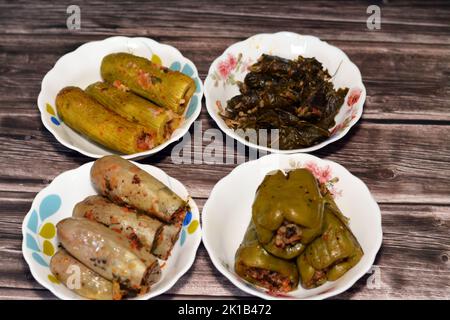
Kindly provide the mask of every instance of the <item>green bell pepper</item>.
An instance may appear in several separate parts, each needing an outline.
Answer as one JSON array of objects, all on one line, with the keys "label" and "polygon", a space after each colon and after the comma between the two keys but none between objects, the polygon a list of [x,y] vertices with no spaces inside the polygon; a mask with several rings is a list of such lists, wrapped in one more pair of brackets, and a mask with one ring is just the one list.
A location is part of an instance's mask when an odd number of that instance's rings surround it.
[{"label": "green bell pepper", "polygon": [[336,214],[331,204],[326,207],[324,223],[325,227],[323,234],[308,245],[304,252],[297,258],[297,263],[303,287],[308,288],[318,287],[327,281],[335,281],[343,275],[350,269],[358,263],[363,255],[363,251],[359,243],[346,224],[342,220],[342,216]]},{"label": "green bell pepper", "polygon": [[312,173],[306,169],[295,169],[285,174],[281,171],[266,176],[258,188],[252,210],[252,217],[259,240],[266,250],[278,257],[286,259],[293,259],[302,253],[306,245],[312,241],[321,234],[323,225],[323,215],[325,200],[321,195],[318,183]]},{"label": "green bell pepper", "polygon": [[298,285],[298,271],[295,263],[278,258],[268,253],[258,241],[255,227],[253,223],[250,223],[243,240],[235,255],[235,270],[238,275],[250,283],[266,288],[273,292],[287,292],[295,289]]}]

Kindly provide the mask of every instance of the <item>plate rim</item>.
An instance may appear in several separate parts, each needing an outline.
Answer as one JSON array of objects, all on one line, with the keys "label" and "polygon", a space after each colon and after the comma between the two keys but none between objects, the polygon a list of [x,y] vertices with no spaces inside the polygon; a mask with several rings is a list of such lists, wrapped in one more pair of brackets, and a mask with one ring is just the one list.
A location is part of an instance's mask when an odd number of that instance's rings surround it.
[{"label": "plate rim", "polygon": [[[363,81],[361,72],[358,67],[348,56],[343,50],[336,46],[332,45],[326,41],[314,36],[301,34],[289,31],[281,31],[273,33],[261,33],[253,35],[244,40],[236,42],[227,47],[218,57],[214,59],[209,68],[208,73],[204,81],[204,95],[206,108],[210,116],[221,130],[235,140],[249,147],[268,152],[283,154],[306,153],[318,150],[327,146],[328,145],[341,139],[349,132],[352,127],[356,125],[361,118],[364,110],[364,105],[366,101],[367,95],[366,89]],[[286,150],[272,148],[258,145],[258,144],[250,142],[236,134],[232,133],[230,128],[220,122],[212,100],[210,104],[209,92],[206,88],[211,85],[212,80],[211,76],[214,71],[213,66],[217,64],[230,50],[239,46],[247,42],[251,42],[255,37],[271,37],[269,36],[301,37],[311,39],[338,50],[351,66],[355,67],[359,81],[358,85],[362,91],[359,99],[363,102],[360,109],[356,114],[355,118],[350,123],[344,130],[335,136],[327,139],[316,145],[305,148]]]},{"label": "plate rim", "polygon": [[[174,50],[175,54],[179,56],[186,63],[190,63],[193,67],[194,75],[200,80],[195,84],[200,86],[199,98],[198,100],[196,109],[187,122],[186,129],[179,130],[178,134],[175,130],[171,138],[158,146],[149,150],[128,155],[129,154],[119,154],[107,149],[111,154],[119,155],[125,159],[141,159],[157,153],[183,137],[187,133],[194,122],[200,115],[202,107],[202,101],[204,94],[204,86],[199,74],[196,66],[191,60],[186,57],[175,47],[164,43],[161,43],[151,38],[145,37],[112,36],[99,40],[89,41],[81,44],[75,49],[59,57],[50,70],[46,73],[42,79],[39,93],[36,101],[40,114],[41,121],[44,126],[60,144],[68,148],[91,158],[97,159],[105,156],[86,151],[81,148],[63,140],[56,132],[56,131],[45,119],[46,114],[43,95],[44,95],[44,85],[49,81],[48,79],[50,74],[69,57],[75,55],[86,47],[98,44],[102,42],[113,41],[139,40],[140,41],[149,42],[153,45],[160,46],[170,50]],[[83,138],[87,140],[91,143],[87,138],[80,135]]]},{"label": "plate rim", "polygon": [[[84,300],[85,298],[75,293],[78,297],[73,299],[69,299],[66,297],[62,297],[59,292],[52,287],[48,286],[46,282],[39,277],[36,270],[32,266],[31,257],[24,253],[29,250],[26,246],[27,225],[34,207],[38,198],[42,198],[45,193],[50,187],[56,179],[60,180],[66,178],[87,167],[92,167],[94,161],[85,163],[76,168],[67,170],[59,174],[46,186],[37,193],[33,199],[29,210],[24,217],[22,221],[22,243],[21,245],[22,255],[27,264],[28,268],[34,279],[36,281],[47,290],[49,290],[56,298],[63,300]],[[195,201],[190,194],[186,186],[177,179],[169,175],[161,169],[155,166],[148,164],[143,164],[132,161],[131,162],[147,172],[148,171],[143,168],[150,167],[159,171],[169,178],[169,181],[175,181],[181,184],[188,194],[188,200],[189,204],[193,204],[198,214],[199,224],[196,231],[198,234],[192,248],[193,254],[189,255],[188,262],[180,268],[180,271],[176,273],[176,276],[168,280],[166,287],[154,292],[156,294],[151,294],[152,291],[149,292],[149,297],[139,296],[127,300],[149,300],[167,292],[190,270],[195,261],[199,247],[202,241],[203,230],[201,220],[201,213]]]},{"label": "plate rim", "polygon": [[[313,155],[305,153],[287,154],[272,153],[255,160],[245,162],[237,166],[229,173],[217,182],[211,191],[209,196],[202,209],[201,216],[201,222],[203,227],[202,238],[202,242],[213,264],[220,273],[224,276],[235,286],[246,293],[263,299],[272,300],[320,300],[341,294],[349,289],[372,268],[383,241],[382,218],[381,211],[378,204],[366,184],[361,179],[354,175],[342,165],[334,161],[326,159],[322,159]],[[253,288],[253,285],[247,286],[245,281],[231,275],[230,271],[224,267],[213,253],[214,251],[208,242],[207,238],[208,212],[210,204],[210,200],[213,196],[217,197],[218,191],[218,186],[225,183],[233,175],[239,174],[239,171],[245,170],[248,167],[254,165],[259,161],[266,161],[260,159],[279,158],[289,158],[291,157],[305,157],[311,160],[316,161],[335,166],[341,170],[358,184],[358,188],[362,188],[369,196],[369,200],[374,206],[378,230],[380,231],[375,233],[374,241],[375,245],[372,254],[370,256],[366,267],[364,268],[344,286],[315,295],[304,298],[299,298],[291,296],[283,297],[272,296]]]}]

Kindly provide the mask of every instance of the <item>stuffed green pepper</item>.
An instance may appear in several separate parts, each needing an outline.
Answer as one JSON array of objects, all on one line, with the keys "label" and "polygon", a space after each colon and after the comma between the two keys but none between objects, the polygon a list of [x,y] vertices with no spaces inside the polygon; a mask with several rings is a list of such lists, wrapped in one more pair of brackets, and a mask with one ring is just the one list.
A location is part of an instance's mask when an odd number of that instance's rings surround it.
[{"label": "stuffed green pepper", "polygon": [[265,288],[272,292],[288,292],[294,290],[298,284],[298,271],[295,263],[278,258],[268,253],[258,241],[254,224],[250,223],[243,240],[235,255],[235,272],[242,278],[251,283]]},{"label": "stuffed green pepper", "polygon": [[313,288],[321,285],[328,281],[334,281],[341,277],[349,270],[358,263],[363,255],[363,251],[359,243],[346,224],[343,222],[341,217],[337,216],[329,206],[327,206],[324,219],[324,231],[322,235],[309,244],[305,251],[297,258],[297,264],[301,279],[302,286],[306,288]]},{"label": "stuffed green pepper", "polygon": [[252,208],[252,219],[255,225],[259,240],[266,250],[278,257],[286,259],[293,259],[302,253],[308,243],[321,234],[323,225],[324,200],[319,189],[318,182],[308,169],[295,169],[285,174],[281,171],[266,176],[258,188]]}]

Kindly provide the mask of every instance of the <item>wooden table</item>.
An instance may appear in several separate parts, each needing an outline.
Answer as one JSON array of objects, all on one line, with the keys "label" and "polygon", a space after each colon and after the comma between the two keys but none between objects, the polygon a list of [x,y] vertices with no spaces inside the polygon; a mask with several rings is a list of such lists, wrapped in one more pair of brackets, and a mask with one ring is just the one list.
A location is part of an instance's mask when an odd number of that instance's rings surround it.
[{"label": "wooden table", "polygon": [[[367,286],[368,273],[338,299],[450,298],[450,66],[450,7],[448,2],[410,1],[393,1],[383,5],[377,1],[381,8],[381,29],[370,31],[366,25],[368,3],[314,1],[304,2],[253,1],[243,5],[240,1],[184,1],[179,3],[167,1],[115,4],[96,1],[76,1],[81,9],[81,30],[69,31],[66,26],[66,8],[73,1],[58,4],[1,0],[0,5],[0,287],[0,298],[15,299],[50,299],[55,297],[34,281],[22,256],[21,223],[35,195],[57,175],[92,160],[62,146],[42,125],[36,103],[42,78],[60,56],[73,50],[83,43],[116,35],[148,37],[174,46],[195,63],[203,80],[206,76],[210,63],[230,45],[257,33],[287,30],[299,33],[315,35],[344,50],[361,70],[367,94],[363,117],[345,138],[314,153],[320,157],[337,161],[366,183],[382,208],[384,242],[375,262],[381,276],[381,284]],[[204,248],[200,246],[193,268],[163,298],[238,298],[248,296],[235,287],[214,268]],[[215,183],[233,169],[234,165],[213,166],[203,165],[173,166],[170,157],[172,145],[159,154],[141,161],[157,166],[186,185],[201,208]],[[203,107],[200,119],[205,129],[215,126]]]}]

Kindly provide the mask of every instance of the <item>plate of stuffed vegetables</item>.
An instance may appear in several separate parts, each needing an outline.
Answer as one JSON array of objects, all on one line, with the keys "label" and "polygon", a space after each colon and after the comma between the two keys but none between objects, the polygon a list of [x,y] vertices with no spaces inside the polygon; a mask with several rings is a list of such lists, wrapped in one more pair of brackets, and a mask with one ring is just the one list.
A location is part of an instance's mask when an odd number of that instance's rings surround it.
[{"label": "plate of stuffed vegetables", "polygon": [[285,153],[310,152],[321,148],[343,137],[362,115],[366,92],[359,69],[342,50],[323,41],[316,37],[287,32],[281,32],[272,34],[258,34],[230,46],[212,63],[204,84],[206,108],[221,130],[231,137],[248,146],[272,152]]},{"label": "plate of stuffed vegetables", "polygon": [[24,219],[22,227],[23,236],[22,251],[34,278],[61,299],[92,299],[99,300],[148,299],[163,293],[171,288],[192,265],[201,239],[198,208],[182,184],[156,167],[135,163],[115,155],[109,155],[61,174],[36,196],[30,210]]},{"label": "plate of stuffed vegetables", "polygon": [[63,145],[90,157],[97,158],[111,154],[118,154],[128,159],[139,158],[156,153],[183,136],[200,113],[203,90],[195,65],[175,48],[146,38],[112,37],[101,41],[90,42],[61,57],[43,79],[38,104],[43,124],[55,137]]},{"label": "plate of stuffed vegetables", "polygon": [[267,299],[322,299],[339,294],[348,289],[371,268],[382,242],[381,214],[379,207],[365,184],[339,164],[305,154],[286,155],[272,154],[240,165],[215,185],[202,211],[203,242],[216,268],[240,289],[250,294]]}]

